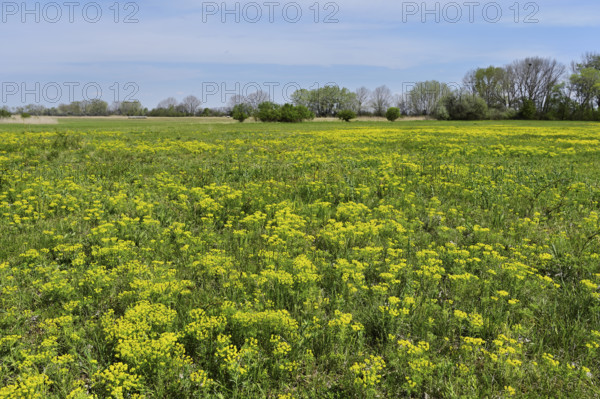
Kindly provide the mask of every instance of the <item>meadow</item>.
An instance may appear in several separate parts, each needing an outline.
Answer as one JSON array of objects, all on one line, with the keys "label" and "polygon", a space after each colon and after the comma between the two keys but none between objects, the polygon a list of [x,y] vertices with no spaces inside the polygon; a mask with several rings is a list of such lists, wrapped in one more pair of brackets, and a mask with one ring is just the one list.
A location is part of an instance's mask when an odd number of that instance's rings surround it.
[{"label": "meadow", "polygon": [[392,123],[332,122],[293,124],[198,123],[196,119],[127,120],[61,119],[58,125],[0,125],[0,398],[510,398],[600,398],[600,125],[589,123],[503,122],[458,123],[422,121]]}]

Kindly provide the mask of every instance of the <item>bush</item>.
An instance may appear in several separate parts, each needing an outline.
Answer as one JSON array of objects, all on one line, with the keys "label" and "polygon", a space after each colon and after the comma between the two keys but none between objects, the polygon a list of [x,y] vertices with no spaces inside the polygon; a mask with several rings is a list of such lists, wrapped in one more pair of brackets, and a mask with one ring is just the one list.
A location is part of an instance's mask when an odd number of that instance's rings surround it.
[{"label": "bush", "polygon": [[399,108],[395,107],[390,107],[387,111],[385,115],[387,119],[388,120],[392,122],[393,122],[399,118],[400,118],[401,114],[401,112]]},{"label": "bush", "polygon": [[446,107],[442,104],[438,104],[438,105],[434,111],[433,115],[436,119],[441,120],[449,120],[450,116]]},{"label": "bush", "polygon": [[256,113],[256,118],[263,122],[275,122],[280,120],[280,105],[270,102],[264,102],[258,105],[258,109]]},{"label": "bush", "polygon": [[295,107],[301,119],[300,121],[305,120],[311,120],[315,118],[315,113],[305,106],[301,105],[295,106]]},{"label": "bush", "polygon": [[245,104],[241,103],[243,104],[238,104],[233,107],[231,114],[232,118],[239,121],[240,123],[242,122],[251,116],[253,111],[252,107],[248,104]]},{"label": "bush", "polygon": [[532,100],[528,99],[524,99],[519,110],[519,118],[527,120],[532,120],[536,118],[537,110],[535,104]]},{"label": "bush", "polygon": [[284,104],[280,109],[280,122],[300,122],[307,119],[314,119],[314,114],[306,107],[301,105],[297,106],[294,106],[290,104]]},{"label": "bush", "polygon": [[0,119],[7,118],[8,118],[12,115],[8,110],[4,109],[0,109]]},{"label": "bush", "polygon": [[356,114],[354,111],[346,109],[347,110],[342,110],[337,113],[337,117],[341,120],[348,122],[352,119],[356,118],[357,115]]},{"label": "bush", "polygon": [[30,114],[26,112],[22,112],[24,113],[20,113],[22,114],[20,115],[22,119],[26,119],[31,118],[31,114]]},{"label": "bush", "polygon": [[[166,108],[160,108],[152,109],[152,110],[148,112],[148,116],[155,117],[182,117],[186,116],[186,114],[177,110],[176,108],[171,106],[172,107]],[[132,112],[130,112],[125,112],[125,114],[128,114]]]},{"label": "bush", "polygon": [[503,110],[496,108],[491,108],[489,111],[488,115],[489,119],[494,120],[506,120],[513,119],[516,117],[517,113],[514,109],[510,108]]},{"label": "bush", "polygon": [[301,122],[301,121],[314,118],[315,114],[306,107],[301,105],[297,106],[294,106],[290,104],[286,104],[282,106],[271,102],[263,102],[258,106],[258,110],[256,114],[256,118],[263,122]]},{"label": "bush", "polygon": [[474,95],[459,95],[452,93],[441,99],[440,106],[444,107],[447,113],[447,118],[445,113],[441,113],[437,117],[439,119],[462,120],[477,120],[486,119],[488,116],[488,108],[486,102],[481,97]]}]

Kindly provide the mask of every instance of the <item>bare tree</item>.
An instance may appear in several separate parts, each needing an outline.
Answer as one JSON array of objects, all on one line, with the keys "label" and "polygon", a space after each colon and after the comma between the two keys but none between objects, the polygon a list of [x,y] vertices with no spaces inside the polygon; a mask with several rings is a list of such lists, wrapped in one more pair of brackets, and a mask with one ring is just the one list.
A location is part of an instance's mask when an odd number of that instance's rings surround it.
[{"label": "bare tree", "polygon": [[566,70],[565,66],[554,59],[535,57],[531,57],[520,60],[517,60],[507,67],[513,75],[517,93],[520,99],[527,99],[532,100],[540,111],[546,112],[551,94],[553,89],[560,81]]},{"label": "bare tree", "polygon": [[508,108],[516,109],[518,105],[519,100],[519,96],[515,82],[514,71],[510,66],[504,67],[503,77],[500,84],[500,94],[503,100],[504,106]]},{"label": "bare tree", "polygon": [[472,70],[468,71],[463,79],[463,89],[466,93],[471,94],[475,94],[477,93],[476,86],[476,76],[477,70],[473,69],[475,70]]},{"label": "bare tree", "polygon": [[383,85],[378,87],[372,92],[371,97],[370,103],[376,115],[383,116],[387,110],[391,103],[392,99],[392,93],[387,86]]},{"label": "bare tree", "polygon": [[119,114],[120,112],[121,106],[121,102],[119,101],[114,101],[108,108],[108,112],[111,114]]},{"label": "bare tree", "polygon": [[406,96],[403,94],[395,94],[393,97],[393,105],[400,109],[402,115],[407,115],[409,111],[408,103],[406,100]]},{"label": "bare tree", "polygon": [[240,94],[236,94],[232,96],[231,96],[226,107],[225,108],[229,110],[231,110],[237,105],[242,104],[246,104],[249,100],[244,96]]},{"label": "bare tree", "polygon": [[173,97],[167,97],[169,98],[163,100],[158,103],[157,108],[160,109],[166,109],[175,108],[178,104],[177,100]]},{"label": "bare tree", "polygon": [[249,94],[246,99],[247,100],[247,104],[254,109],[258,109],[258,105],[264,102],[270,101],[269,95],[266,91],[259,90],[259,91]]},{"label": "bare tree", "polygon": [[365,107],[368,103],[371,93],[369,89],[363,86],[355,90],[356,98],[356,110],[358,115],[359,115],[363,112]]},{"label": "bare tree", "polygon": [[192,95],[189,95],[183,99],[181,105],[183,105],[183,108],[187,114],[191,115],[195,115],[197,109],[201,106],[202,102],[196,97]]}]

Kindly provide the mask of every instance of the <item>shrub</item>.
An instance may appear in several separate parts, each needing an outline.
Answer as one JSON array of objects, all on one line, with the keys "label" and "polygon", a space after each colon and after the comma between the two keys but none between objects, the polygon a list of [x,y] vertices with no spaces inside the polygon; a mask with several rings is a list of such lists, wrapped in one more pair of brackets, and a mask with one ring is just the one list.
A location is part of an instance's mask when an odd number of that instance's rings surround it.
[{"label": "shrub", "polygon": [[280,122],[300,122],[307,119],[314,119],[314,114],[306,107],[301,105],[297,106],[294,106],[290,104],[284,104],[280,109]]},{"label": "shrub", "polygon": [[258,109],[256,113],[256,118],[263,122],[275,122],[280,120],[280,106],[272,102],[264,102],[258,105]]},{"label": "shrub", "polygon": [[447,119],[454,120],[475,120],[486,119],[488,116],[488,108],[486,103],[481,97],[474,95],[459,95],[452,93],[441,99],[441,104],[446,110],[448,115]]},{"label": "shrub", "polygon": [[294,106],[290,104],[286,104],[282,106],[271,102],[265,102],[258,105],[258,110],[256,114],[256,118],[263,122],[301,122],[301,121],[314,118],[315,114],[306,107],[301,105],[297,106]]},{"label": "shrub", "polygon": [[8,118],[12,115],[8,110],[4,109],[0,109],[0,119],[7,118]]},{"label": "shrub", "polygon": [[22,113],[20,114],[22,115],[20,115],[22,119],[27,119],[31,117],[31,114],[24,112]]},{"label": "shrub", "polygon": [[348,122],[352,119],[356,118],[357,115],[356,114],[354,111],[346,109],[347,110],[342,110],[337,113],[337,117],[341,120]]},{"label": "shrub", "polygon": [[449,120],[450,116],[446,107],[442,104],[438,104],[433,114],[434,117],[439,120]]},{"label": "shrub", "polygon": [[390,107],[387,111],[385,115],[387,119],[388,120],[392,122],[396,120],[401,116],[401,112],[399,108],[395,107]]},{"label": "shrub", "polygon": [[491,108],[489,111],[488,115],[489,119],[494,120],[504,120],[513,119],[516,117],[517,113],[514,109],[510,108],[503,110],[496,108]]},{"label": "shrub", "polygon": [[231,114],[232,118],[239,121],[240,123],[250,117],[253,111],[251,106],[248,104],[241,103],[243,104],[238,104],[233,107]]},{"label": "shrub", "polygon": [[528,99],[524,99],[519,110],[519,118],[527,120],[532,120],[536,118],[537,110],[535,104],[532,100]]}]

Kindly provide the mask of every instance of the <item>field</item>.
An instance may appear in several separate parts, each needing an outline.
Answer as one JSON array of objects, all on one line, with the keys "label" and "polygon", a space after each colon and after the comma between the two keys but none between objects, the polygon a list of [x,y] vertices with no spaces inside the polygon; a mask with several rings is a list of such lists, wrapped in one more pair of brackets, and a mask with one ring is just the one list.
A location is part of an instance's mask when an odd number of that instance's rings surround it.
[{"label": "field", "polygon": [[62,120],[56,125],[5,125],[0,127],[0,398],[417,398],[600,397],[600,125],[580,123],[451,123],[420,121],[395,123],[199,124],[193,120]]}]

